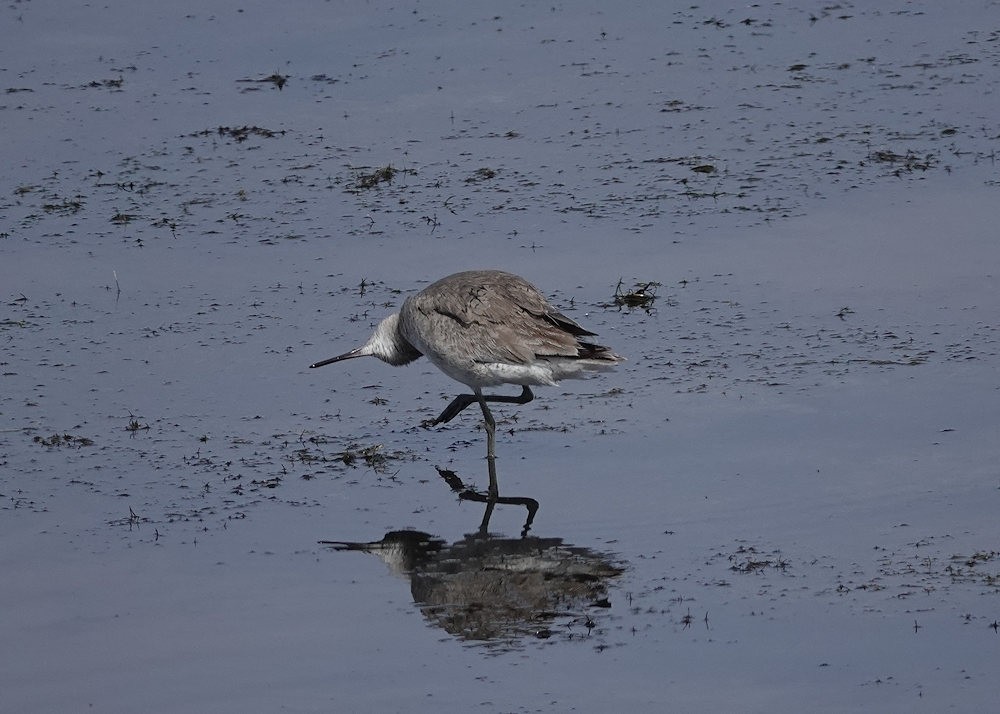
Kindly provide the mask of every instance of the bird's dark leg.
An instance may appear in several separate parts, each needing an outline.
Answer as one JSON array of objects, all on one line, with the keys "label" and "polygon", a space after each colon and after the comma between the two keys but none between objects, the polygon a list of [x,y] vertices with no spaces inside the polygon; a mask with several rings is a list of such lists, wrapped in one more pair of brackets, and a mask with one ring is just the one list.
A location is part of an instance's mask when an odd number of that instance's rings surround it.
[{"label": "bird's dark leg", "polygon": [[474,388],[474,394],[460,394],[451,402],[435,420],[424,421],[423,426],[429,427],[449,422],[471,404],[476,403],[480,405],[484,418],[487,435],[487,456],[489,475],[488,503],[495,503],[499,497],[495,460],[495,420],[487,405],[489,401],[516,404],[525,404],[533,400],[534,395],[527,385],[523,385],[522,392],[519,396],[499,395],[483,395],[480,388]]},{"label": "bird's dark leg", "polygon": [[480,405],[484,417],[487,436],[487,456],[489,476],[488,504],[493,505],[499,496],[495,460],[495,421],[486,403],[486,398],[477,387],[475,397]]},{"label": "bird's dark leg", "polygon": [[462,411],[471,404],[477,403],[478,400],[476,396],[471,394],[460,394],[447,406],[437,418],[425,420],[422,425],[426,427],[435,426],[442,423],[446,423],[450,421]]},{"label": "bird's dark leg", "polygon": [[495,402],[519,404],[523,405],[533,400],[534,395],[527,385],[523,385],[522,392],[519,396],[495,395],[469,394],[460,394],[448,405],[436,419],[424,421],[423,425],[428,427],[449,422],[467,407],[482,400]]}]

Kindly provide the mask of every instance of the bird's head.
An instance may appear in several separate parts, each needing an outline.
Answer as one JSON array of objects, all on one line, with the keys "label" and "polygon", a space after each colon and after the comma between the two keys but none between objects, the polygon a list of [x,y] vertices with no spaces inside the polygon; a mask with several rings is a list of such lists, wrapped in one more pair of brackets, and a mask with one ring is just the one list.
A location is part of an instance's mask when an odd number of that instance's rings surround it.
[{"label": "bird's head", "polygon": [[366,356],[373,356],[393,366],[398,366],[406,364],[420,357],[422,353],[412,346],[402,335],[399,330],[399,313],[394,313],[382,320],[366,343],[346,353],[314,363],[310,367],[315,368],[336,362]]}]

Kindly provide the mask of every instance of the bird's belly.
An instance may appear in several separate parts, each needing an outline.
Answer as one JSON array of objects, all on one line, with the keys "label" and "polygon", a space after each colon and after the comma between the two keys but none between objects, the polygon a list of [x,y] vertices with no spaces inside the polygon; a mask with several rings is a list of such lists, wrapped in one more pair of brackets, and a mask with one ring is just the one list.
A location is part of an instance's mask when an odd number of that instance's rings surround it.
[{"label": "bird's belly", "polygon": [[558,383],[549,364],[543,362],[538,362],[530,364],[520,365],[504,363],[484,363],[477,366],[477,372],[483,380],[482,386],[495,386],[503,384],[554,386]]},{"label": "bird's belly", "polygon": [[550,365],[542,361],[525,365],[505,363],[489,363],[467,362],[459,363],[435,358],[431,355],[427,355],[438,368],[453,379],[474,388],[490,387],[506,384],[552,386],[557,383]]}]

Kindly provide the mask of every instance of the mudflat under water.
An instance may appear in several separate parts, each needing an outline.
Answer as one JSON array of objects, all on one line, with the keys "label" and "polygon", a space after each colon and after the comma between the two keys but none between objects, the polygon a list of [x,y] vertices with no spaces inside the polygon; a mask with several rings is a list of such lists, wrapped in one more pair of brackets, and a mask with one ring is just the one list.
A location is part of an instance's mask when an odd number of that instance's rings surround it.
[{"label": "mudflat under water", "polygon": [[[998,172],[1000,35],[996,2],[670,6],[581,3],[497,7],[494,3],[104,3],[99,6],[32,0],[0,8],[0,418],[0,709],[12,711],[837,711],[976,711],[995,705],[1000,609],[1000,449]],[[309,371],[309,363],[354,347],[408,295],[451,271],[495,267],[521,274],[628,360],[617,372],[544,390],[526,407],[497,406],[501,504],[492,511],[457,494],[486,486],[484,433],[473,411],[438,429],[421,429],[461,389],[423,360],[399,370],[369,359]]]}]

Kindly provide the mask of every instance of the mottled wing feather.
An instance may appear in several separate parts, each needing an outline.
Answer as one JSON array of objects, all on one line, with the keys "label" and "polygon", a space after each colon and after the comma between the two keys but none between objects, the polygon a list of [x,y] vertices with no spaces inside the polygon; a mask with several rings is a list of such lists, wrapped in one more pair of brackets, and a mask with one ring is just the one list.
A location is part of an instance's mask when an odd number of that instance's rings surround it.
[{"label": "mottled wing feather", "polygon": [[463,279],[434,285],[407,300],[408,309],[417,311],[425,325],[421,331],[424,339],[439,341],[438,349],[460,353],[479,363],[527,364],[540,356],[553,356],[599,358],[600,352],[579,341],[578,336],[594,335],[554,309],[536,289],[518,276],[491,272],[471,272],[462,275]]},{"label": "mottled wing feather", "polygon": [[594,336],[597,334],[583,328],[577,323],[570,318],[558,312],[546,312],[540,317],[571,334],[579,337],[584,336]]}]

